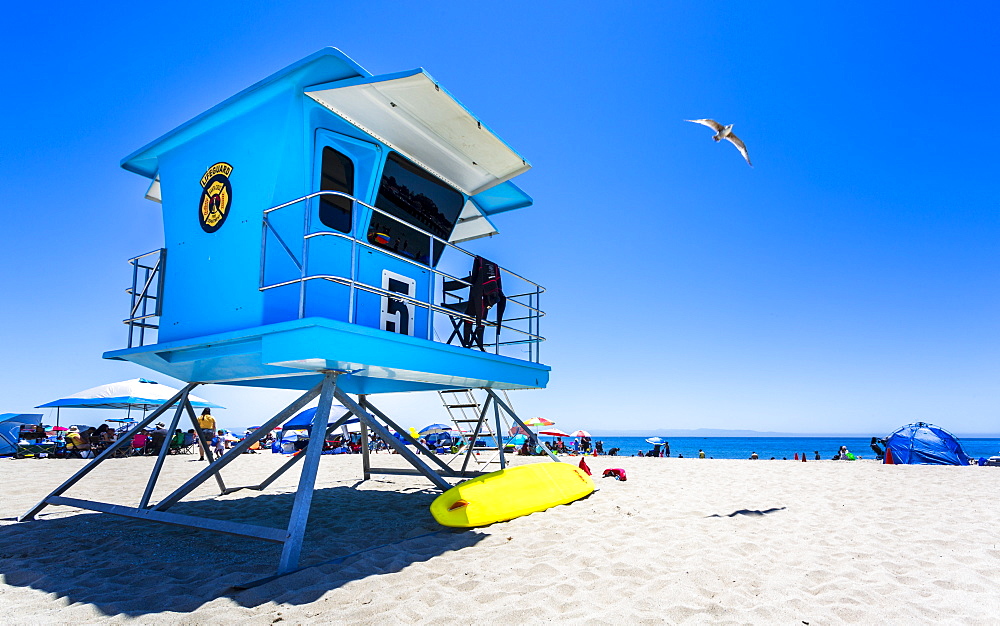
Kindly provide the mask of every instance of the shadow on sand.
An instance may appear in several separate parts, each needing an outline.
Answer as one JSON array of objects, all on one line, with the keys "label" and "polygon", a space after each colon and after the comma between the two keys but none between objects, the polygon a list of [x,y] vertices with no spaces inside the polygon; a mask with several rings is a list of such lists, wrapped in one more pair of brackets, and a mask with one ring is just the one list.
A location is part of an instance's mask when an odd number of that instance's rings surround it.
[{"label": "shadow on sand", "polygon": [[738,515],[751,516],[762,516],[774,513],[786,509],[786,507],[780,507],[778,508],[772,508],[764,510],[757,510],[743,509],[735,511],[725,516],[717,514],[710,515],[705,517],[711,518],[714,517],[734,517]]},{"label": "shadow on sand", "polygon": [[[432,519],[427,509],[437,492],[421,491],[406,493],[377,490],[359,490],[343,486],[316,490],[300,563],[307,568],[246,591],[235,591],[231,587],[273,575],[282,547],[278,544],[96,513],[44,518],[45,512],[36,521],[0,526],[0,570],[7,585],[33,588],[73,602],[89,603],[106,615],[139,616],[167,611],[187,613],[224,594],[242,606],[251,607],[271,601],[303,605],[351,581],[395,571],[450,551],[475,545],[487,536],[481,532],[445,530]],[[284,528],[295,496],[288,493],[178,503],[171,512]]]}]

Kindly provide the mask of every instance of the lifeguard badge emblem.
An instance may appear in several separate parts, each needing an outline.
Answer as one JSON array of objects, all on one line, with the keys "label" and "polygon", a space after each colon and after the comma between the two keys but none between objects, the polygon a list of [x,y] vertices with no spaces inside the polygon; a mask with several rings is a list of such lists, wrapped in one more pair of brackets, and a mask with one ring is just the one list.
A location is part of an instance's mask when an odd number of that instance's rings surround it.
[{"label": "lifeguard badge emblem", "polygon": [[234,168],[227,163],[222,162],[211,165],[201,179],[202,192],[199,209],[199,221],[203,230],[208,233],[213,233],[220,229],[230,212],[232,201],[232,189],[229,177]]}]

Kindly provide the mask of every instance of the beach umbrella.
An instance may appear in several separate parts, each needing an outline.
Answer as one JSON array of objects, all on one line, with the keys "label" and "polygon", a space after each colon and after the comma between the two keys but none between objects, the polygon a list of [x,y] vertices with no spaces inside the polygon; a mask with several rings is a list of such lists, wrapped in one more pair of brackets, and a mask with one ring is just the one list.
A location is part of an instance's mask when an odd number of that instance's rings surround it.
[{"label": "beach umbrella", "polygon": [[[178,389],[142,378],[138,378],[94,387],[42,405],[35,408],[61,408],[65,407],[111,409],[141,408],[145,411],[161,405],[178,393]],[[189,393],[188,398],[194,408],[225,408]]]},{"label": "beach umbrella", "polygon": [[661,437],[652,437],[644,440],[648,443],[655,445],[664,445],[668,441]]},{"label": "beach umbrella", "polygon": [[530,435],[529,431],[520,426],[515,425],[509,429],[509,435]]},{"label": "beach umbrella", "polygon": [[53,431],[57,431],[61,432],[70,430],[68,428],[60,426],[56,426],[51,429]]},{"label": "beach umbrella", "polygon": [[582,430],[577,430],[570,434],[569,436],[574,437],[591,437],[590,433],[586,431]]},{"label": "beach umbrella", "polygon": [[424,436],[432,434],[439,434],[447,432],[451,433],[450,432],[454,429],[445,424],[437,423],[425,427],[419,431],[419,436]]},{"label": "beach umbrella", "polygon": [[555,422],[544,418],[538,417],[534,417],[527,420],[525,424],[529,426],[550,426],[555,424]]},{"label": "beach umbrella", "polygon": [[[60,408],[131,409],[136,408],[144,411],[160,406],[180,391],[178,389],[141,378],[137,378],[94,387],[42,405],[35,408],[57,408],[57,425],[59,425]],[[188,398],[194,408],[225,408],[189,393]]]},{"label": "beach umbrella", "polygon": [[539,434],[542,435],[557,437],[569,437],[569,434],[561,430],[556,428],[541,430]]}]

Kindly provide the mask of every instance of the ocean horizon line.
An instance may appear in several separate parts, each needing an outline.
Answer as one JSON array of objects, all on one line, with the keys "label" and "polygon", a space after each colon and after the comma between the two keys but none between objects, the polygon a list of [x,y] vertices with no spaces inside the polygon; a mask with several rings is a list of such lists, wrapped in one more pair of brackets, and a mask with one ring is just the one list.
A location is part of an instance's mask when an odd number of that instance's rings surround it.
[{"label": "ocean horizon line", "polygon": [[[814,433],[800,433],[773,431],[759,431],[743,429],[720,429],[701,428],[697,429],[660,429],[638,430],[593,429],[589,431],[592,436],[615,437],[647,437],[660,436],[683,437],[738,437],[793,438],[827,438],[834,437],[867,438],[874,436],[885,437],[893,431],[880,435],[869,433],[838,433],[834,432]],[[954,436],[961,438],[1000,438],[1000,433],[967,433],[951,431]]]}]

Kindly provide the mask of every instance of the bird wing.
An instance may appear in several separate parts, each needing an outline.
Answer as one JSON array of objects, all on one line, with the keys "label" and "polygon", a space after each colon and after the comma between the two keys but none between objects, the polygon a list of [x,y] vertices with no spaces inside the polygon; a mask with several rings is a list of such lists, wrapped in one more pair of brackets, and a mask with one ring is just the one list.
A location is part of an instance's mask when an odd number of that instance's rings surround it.
[{"label": "bird wing", "polygon": [[696,120],[684,120],[686,121],[695,123],[703,125],[713,129],[716,132],[722,131],[724,127],[716,121],[709,119],[698,119]]},{"label": "bird wing", "polygon": [[752,167],[752,164],[746,147],[743,141],[736,136],[732,134],[725,137],[725,139],[732,143],[740,152],[745,159],[748,164]]}]

